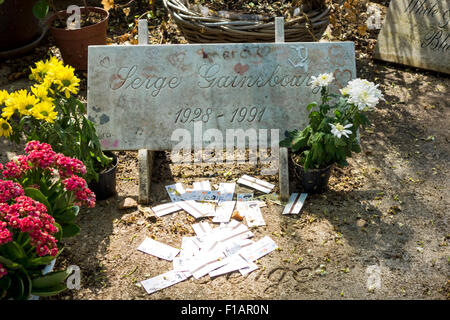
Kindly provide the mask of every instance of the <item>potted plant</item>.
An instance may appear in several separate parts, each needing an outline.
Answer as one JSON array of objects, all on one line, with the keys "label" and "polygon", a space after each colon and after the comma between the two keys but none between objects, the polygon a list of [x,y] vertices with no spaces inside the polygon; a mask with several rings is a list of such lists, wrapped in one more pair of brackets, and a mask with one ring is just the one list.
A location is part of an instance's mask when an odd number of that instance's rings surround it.
[{"label": "potted plant", "polygon": [[0,180],[0,299],[14,299],[21,300],[28,299],[32,296],[49,296],[57,294],[66,289],[65,279],[69,276],[69,271],[64,270],[46,273],[44,268],[62,252],[58,247],[58,242],[61,237],[61,232],[54,220],[46,211],[45,205],[26,196],[24,191],[20,185],[11,181]]},{"label": "potted plant", "polygon": [[335,164],[342,167],[348,165],[346,158],[351,157],[352,153],[361,151],[357,135],[359,127],[367,125],[369,121],[364,112],[371,110],[384,96],[374,83],[359,78],[349,81],[346,87],[340,90],[340,94],[330,93],[329,86],[334,79],[332,74],[322,74],[316,77],[311,77],[313,88],[320,87],[321,98],[319,103],[313,102],[306,107],[309,112],[309,124],[302,130],[288,131],[284,140],[279,144],[290,149],[292,162],[305,192],[310,193],[320,193],[326,191],[332,167]]},{"label": "potted plant", "polygon": [[80,176],[86,173],[86,168],[80,160],[64,156],[63,154],[54,152],[49,144],[41,143],[38,141],[31,141],[26,144],[25,150],[26,154],[18,156],[6,164],[1,174],[5,180],[10,180],[20,185],[23,189],[26,195],[45,205],[47,213],[55,219],[57,227],[61,230],[63,238],[72,237],[78,234],[80,229],[74,222],[75,219],[79,212],[79,207],[83,205],[87,207],[95,207],[95,194],[88,188],[85,180]]},{"label": "potted plant", "polygon": [[35,68],[31,68],[30,78],[36,82],[29,90],[20,90],[10,93],[0,90],[0,136],[5,136],[14,141],[19,142],[24,133],[28,141],[36,140],[50,144],[54,151],[81,160],[86,167],[86,173],[84,177],[88,183],[103,181],[99,176],[108,170],[112,171],[114,178],[106,193],[97,196],[97,200],[108,197],[115,193],[115,174],[117,166],[117,157],[112,153],[110,157],[103,152],[94,125],[87,117],[84,104],[75,96],[78,92],[79,80],[74,73],[74,68],[63,65],[55,56],[45,61],[40,61],[35,64]]},{"label": "potted plant", "polygon": [[106,45],[106,33],[108,24],[109,12],[102,8],[92,7],[88,7],[85,0],[83,0],[84,6],[80,8],[80,28],[72,28],[67,25],[67,18],[73,14],[65,10],[57,11],[52,0],[34,0],[33,14],[37,17],[43,20],[48,13],[50,6],[54,13],[48,19],[46,23],[58,46],[61,52],[64,62],[74,67],[79,70],[87,71],[87,57],[89,45]]},{"label": "potted plant", "polygon": [[6,58],[27,52],[37,46],[44,36],[46,32],[40,23],[40,20],[33,14],[33,10],[36,6],[37,0],[0,0],[0,58]]}]

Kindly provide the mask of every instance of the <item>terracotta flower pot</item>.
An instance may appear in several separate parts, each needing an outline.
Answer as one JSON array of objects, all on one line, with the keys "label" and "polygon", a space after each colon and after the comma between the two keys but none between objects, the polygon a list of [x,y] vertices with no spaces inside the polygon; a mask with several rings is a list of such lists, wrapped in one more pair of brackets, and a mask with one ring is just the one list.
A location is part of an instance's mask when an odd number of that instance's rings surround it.
[{"label": "terracotta flower pot", "polygon": [[27,45],[36,41],[42,33],[43,31],[39,25],[39,21],[33,14],[32,9],[37,0],[6,0],[0,6],[0,52],[10,51]]},{"label": "terracotta flower pot", "polygon": [[303,166],[295,162],[293,158],[291,157],[292,162],[294,166],[295,173],[299,179],[304,192],[312,194],[323,193],[328,190],[328,182],[330,177],[333,164],[330,165],[325,168],[315,169],[308,169],[306,172]]},{"label": "terracotta flower pot", "polygon": [[[65,23],[69,15],[66,11],[60,11],[56,14],[53,15],[46,21],[51,33],[55,39],[56,43],[60,50],[65,64],[67,64],[78,70],[87,71],[88,47],[90,45],[106,45],[106,37],[109,15],[107,11],[101,8],[93,7],[88,7],[89,11],[100,13],[103,18],[102,22],[75,30],[68,30],[52,26],[53,22],[58,18],[58,13]],[[86,11],[86,7],[80,7],[82,17]]]}]

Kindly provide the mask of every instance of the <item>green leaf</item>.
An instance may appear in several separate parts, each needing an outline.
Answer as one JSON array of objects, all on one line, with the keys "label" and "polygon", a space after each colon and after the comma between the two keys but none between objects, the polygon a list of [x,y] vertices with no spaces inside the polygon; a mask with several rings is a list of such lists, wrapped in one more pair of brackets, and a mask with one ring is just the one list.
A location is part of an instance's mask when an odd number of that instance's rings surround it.
[{"label": "green leaf", "polygon": [[64,271],[60,271],[52,272],[46,275],[41,277],[35,278],[32,280],[33,290],[40,289],[42,289],[54,287],[59,284],[60,284],[65,281],[67,277],[72,273],[67,270],[62,270]]},{"label": "green leaf", "polygon": [[0,257],[0,263],[2,263],[6,268],[16,270],[22,268],[22,265],[11,260],[5,257],[1,256]]},{"label": "green leaf", "polygon": [[47,213],[51,215],[52,215],[53,211],[53,210],[49,202],[48,203],[47,197],[44,196],[40,190],[33,188],[29,187],[24,189],[25,193],[25,195],[30,197],[39,202],[43,204],[47,207]]},{"label": "green leaf", "polygon": [[66,224],[62,225],[63,229],[63,238],[65,238],[72,237],[76,235],[80,232],[80,228],[75,224],[71,223]]},{"label": "green leaf", "polygon": [[307,110],[309,111],[313,108],[317,106],[317,104],[318,103],[314,102],[307,105]]},{"label": "green leaf", "polygon": [[19,274],[15,274],[12,278],[10,289],[9,288],[7,297],[10,297],[16,300],[24,299],[24,294],[25,288],[24,283],[22,278]]},{"label": "green leaf", "polygon": [[55,239],[59,242],[62,240],[63,229],[61,225],[57,222],[54,223],[54,224],[57,229],[58,227],[58,232],[54,234]]},{"label": "green leaf", "polygon": [[[28,263],[28,265],[33,266],[44,266],[48,264],[57,257],[51,256],[45,256],[43,257],[35,258],[30,260]],[[61,253],[62,250],[60,250],[58,254]]]},{"label": "green leaf", "polygon": [[79,211],[79,207],[77,206],[73,206],[64,211],[61,215],[55,216],[55,221],[56,219],[59,223],[63,223],[63,224],[72,222],[76,217],[77,216]]},{"label": "green leaf", "polygon": [[31,294],[42,297],[46,297],[56,295],[66,290],[67,289],[66,284],[59,284],[57,285],[52,287],[40,288],[33,288]]},{"label": "green leaf", "polygon": [[39,19],[44,19],[47,14],[49,9],[49,5],[48,5],[46,0],[40,0],[33,6],[32,10],[33,14]]},{"label": "green leaf", "polygon": [[19,245],[14,241],[8,243],[3,245],[4,248],[8,256],[12,257],[14,260],[18,260],[22,259],[26,257],[26,254],[22,247]]},{"label": "green leaf", "polygon": [[11,284],[11,277],[7,275],[6,275],[1,278],[0,279],[0,288],[4,290],[8,290]]},{"label": "green leaf", "polygon": [[68,205],[67,200],[63,193],[57,200],[56,200],[53,207],[53,211],[55,212],[59,210],[64,209],[69,206]]}]

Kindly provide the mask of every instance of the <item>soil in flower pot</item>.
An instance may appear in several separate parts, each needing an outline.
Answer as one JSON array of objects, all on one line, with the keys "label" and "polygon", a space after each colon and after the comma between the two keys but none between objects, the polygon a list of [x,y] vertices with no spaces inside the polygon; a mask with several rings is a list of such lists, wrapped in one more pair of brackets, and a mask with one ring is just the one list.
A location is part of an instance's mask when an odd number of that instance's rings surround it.
[{"label": "soil in flower pot", "polygon": [[315,169],[311,168],[305,171],[304,166],[300,162],[300,158],[297,154],[297,156],[290,156],[294,167],[294,171],[296,175],[299,180],[304,192],[312,194],[324,193],[324,192],[328,191],[328,184],[333,164],[330,165],[324,168]]},{"label": "soil in flower pot", "polygon": [[47,20],[47,24],[54,38],[56,43],[60,50],[65,64],[67,64],[78,70],[87,71],[88,45],[106,45],[106,35],[108,23],[109,13],[102,8],[92,7],[85,8],[81,7],[81,12],[80,29],[67,29],[66,21],[69,16],[66,11],[60,11],[52,16]]},{"label": "soil in flower pot", "polygon": [[99,181],[92,180],[88,185],[90,189],[94,192],[96,196],[96,200],[103,200],[115,195],[116,193],[116,175],[118,163],[118,156],[111,152],[105,152],[106,156],[113,157],[113,161],[108,168],[104,168],[103,170],[99,172]]}]

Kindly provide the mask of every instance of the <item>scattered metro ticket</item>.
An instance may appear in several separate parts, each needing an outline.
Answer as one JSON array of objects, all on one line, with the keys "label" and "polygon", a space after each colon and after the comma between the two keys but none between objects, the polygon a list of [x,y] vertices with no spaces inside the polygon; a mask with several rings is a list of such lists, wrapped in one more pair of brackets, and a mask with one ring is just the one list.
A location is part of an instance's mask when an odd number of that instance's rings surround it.
[{"label": "scattered metro ticket", "polygon": [[210,226],[208,222],[202,222],[200,223],[192,224],[192,228],[193,228],[195,232],[198,237],[201,237],[211,232],[212,231],[212,227]]},{"label": "scattered metro ticket", "polygon": [[242,276],[244,276],[258,269],[258,265],[257,265],[253,262],[248,262],[248,266],[245,267],[241,269],[239,269],[239,273],[240,272]]},{"label": "scattered metro ticket", "polygon": [[180,252],[180,250],[154,240],[150,238],[146,238],[139,246],[137,249],[148,254],[150,254],[165,260],[172,261],[176,255]]},{"label": "scattered metro ticket", "polygon": [[179,201],[177,204],[184,210],[188,213],[192,215],[195,219],[206,216],[209,212],[205,210],[205,207],[201,205],[203,204],[197,202],[193,200],[189,200],[185,201]]},{"label": "scattered metro ticket", "polygon": [[298,214],[300,211],[304,203],[307,196],[307,193],[300,193],[302,194],[296,193],[292,193],[287,204],[286,205],[282,214]]},{"label": "scattered metro ticket", "polygon": [[182,240],[181,250],[180,253],[180,257],[191,257],[199,253],[200,248],[195,240],[195,237],[183,237]]},{"label": "scattered metro ticket", "polygon": [[182,200],[188,201],[186,200],[205,201],[218,201],[220,197],[220,192],[218,191],[197,190],[196,190],[186,190],[182,195]]},{"label": "scattered metro ticket", "polygon": [[182,196],[185,192],[185,190],[181,183],[175,183],[177,184],[169,185],[165,186],[167,192],[172,202],[182,201],[183,200]]},{"label": "scattered metro ticket", "polygon": [[272,184],[267,182],[247,175],[243,175],[242,177],[238,179],[237,183],[239,183],[248,186],[265,193],[268,193],[276,186]]},{"label": "scattered metro ticket", "polygon": [[253,262],[276,249],[278,247],[274,241],[270,238],[270,237],[266,236],[265,237],[261,239],[253,244],[242,249],[239,253],[243,258],[250,262]]},{"label": "scattered metro ticket", "polygon": [[212,221],[212,222],[217,223],[225,223],[230,221],[235,205],[236,201],[222,201],[220,202],[219,202],[215,210],[215,216]]},{"label": "scattered metro ticket", "polygon": [[237,196],[237,201],[249,201],[253,200],[253,193],[238,193]]},{"label": "scattered metro ticket", "polygon": [[232,201],[233,199],[236,183],[234,182],[230,183],[220,183],[219,186],[218,191],[220,192],[219,201]]},{"label": "scattered metro ticket", "polygon": [[187,279],[186,275],[182,271],[172,270],[170,271],[155,277],[142,281],[140,282],[148,294],[151,294],[155,292],[173,285]]},{"label": "scattered metro ticket", "polygon": [[246,220],[248,227],[265,226],[266,224],[262,215],[262,213],[258,204],[256,203],[249,203],[248,202],[247,207],[244,211],[244,216]]},{"label": "scattered metro ticket", "polygon": [[151,208],[153,212],[154,212],[156,216],[161,217],[168,214],[176,212],[181,210],[181,207],[178,206],[177,203],[173,202],[169,202],[171,203],[162,204]]},{"label": "scattered metro ticket", "polygon": [[198,190],[211,191],[211,185],[208,179],[204,181],[196,182],[193,183],[194,190]]},{"label": "scattered metro ticket", "polygon": [[227,263],[223,266],[210,272],[209,273],[210,277],[213,277],[225,274],[239,270],[248,267],[249,263],[243,258],[236,254],[235,255],[225,258],[223,261]]}]

